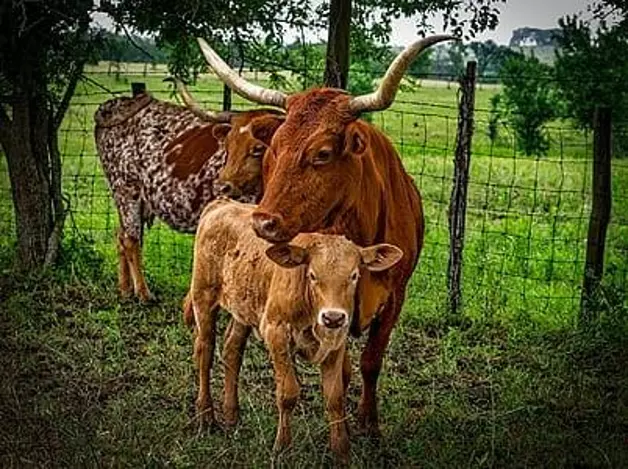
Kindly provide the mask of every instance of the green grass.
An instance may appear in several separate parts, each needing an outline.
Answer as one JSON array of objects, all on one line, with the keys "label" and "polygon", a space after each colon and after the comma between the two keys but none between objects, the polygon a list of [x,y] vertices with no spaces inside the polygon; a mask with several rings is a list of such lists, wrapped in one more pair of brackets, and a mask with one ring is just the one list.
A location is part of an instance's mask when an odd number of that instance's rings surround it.
[{"label": "green grass", "polygon": [[[274,405],[272,369],[262,344],[252,337],[247,347],[241,380],[241,421],[234,430],[197,434],[193,411],[195,384],[191,334],[180,321],[179,296],[162,290],[159,304],[148,307],[132,302],[121,303],[115,294],[115,278],[100,255],[82,243],[65,244],[63,268],[52,274],[32,278],[0,277],[0,384],[0,467],[269,467],[277,416]],[[628,462],[628,368],[626,309],[610,312],[599,326],[585,332],[540,330],[519,320],[506,326],[493,321],[479,320],[460,328],[449,328],[432,318],[404,315],[392,338],[380,384],[383,439],[377,443],[352,434],[352,466],[356,467],[624,467]],[[293,448],[274,461],[278,467],[318,467],[331,465],[318,371],[312,365],[298,364],[303,393],[295,412]],[[358,358],[363,339],[351,343],[354,373],[349,395],[350,424],[353,431],[360,384]],[[223,368],[218,358],[213,381],[214,398],[221,400]],[[226,315],[222,314],[219,329],[224,331]]]},{"label": "green grass", "polygon": [[[427,223],[426,242],[419,265],[411,281],[400,324],[393,336],[380,386],[384,437],[380,445],[352,436],[352,456],[355,467],[623,467],[628,463],[627,361],[628,263],[628,163],[619,157],[613,161],[613,211],[608,236],[602,322],[586,333],[576,329],[591,197],[591,138],[562,121],[548,126],[552,144],[547,156],[527,158],[515,151],[512,133],[505,127],[494,146],[486,136],[487,108],[496,87],[478,89],[464,257],[464,318],[453,328],[447,318],[448,203],[451,191],[456,125],[456,89],[427,83],[416,91],[400,93],[392,110],[373,115],[373,122],[391,137],[423,195]],[[232,432],[197,436],[192,411],[195,387],[190,335],[180,322],[180,302],[190,278],[192,236],[176,233],[158,222],[147,234],[144,251],[149,284],[160,300],[156,307],[120,302],[115,292],[116,256],[113,238],[117,215],[95,153],[92,116],[98,105],[111,96],[92,84],[81,84],[62,128],[60,143],[64,161],[64,189],[71,203],[72,217],[68,219],[61,269],[38,278],[15,277],[10,269],[14,223],[5,158],[0,159],[0,422],[0,467],[48,466],[81,467],[101,466],[268,467],[276,422],[271,368],[262,345],[253,339],[248,346],[242,378],[243,422]],[[295,447],[276,462],[283,467],[316,467],[330,464],[317,369],[300,365],[304,388],[294,425]],[[173,99],[159,75],[123,75],[119,81],[97,69],[90,77],[107,88],[127,93],[132,81],[145,81],[158,98]],[[218,107],[223,86],[205,75],[191,91],[210,108]],[[351,343],[355,372],[349,399],[352,416],[357,403],[360,380],[357,366],[362,340]],[[221,370],[214,381],[214,396],[220,398]],[[236,109],[252,106],[234,96]]]}]

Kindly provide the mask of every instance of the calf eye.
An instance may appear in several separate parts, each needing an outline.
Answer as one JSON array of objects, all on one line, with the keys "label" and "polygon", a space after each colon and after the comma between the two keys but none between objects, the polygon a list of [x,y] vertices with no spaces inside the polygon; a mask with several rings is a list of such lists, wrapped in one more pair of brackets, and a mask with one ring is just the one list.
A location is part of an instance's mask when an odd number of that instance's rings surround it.
[{"label": "calf eye", "polygon": [[330,162],[332,158],[333,155],[331,150],[325,149],[321,149],[316,155],[313,162],[316,165],[322,165]]},{"label": "calf eye", "polygon": [[317,280],[317,278],[315,274],[310,270],[309,272],[308,270],[308,277],[311,282],[316,282]]}]

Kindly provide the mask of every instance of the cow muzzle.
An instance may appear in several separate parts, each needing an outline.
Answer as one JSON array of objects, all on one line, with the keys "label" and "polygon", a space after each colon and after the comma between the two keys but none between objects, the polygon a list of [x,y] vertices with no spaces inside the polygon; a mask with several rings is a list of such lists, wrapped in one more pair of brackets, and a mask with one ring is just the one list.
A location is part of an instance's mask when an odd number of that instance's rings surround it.
[{"label": "cow muzzle", "polygon": [[217,181],[214,185],[215,192],[217,196],[221,196],[225,197],[234,198],[240,196],[240,191],[230,182],[225,182]]},{"label": "cow muzzle", "polygon": [[294,236],[288,234],[283,228],[283,221],[281,217],[263,212],[256,211],[252,215],[252,222],[255,233],[260,237],[272,243],[278,243],[289,242]]},{"label": "cow muzzle", "polygon": [[349,317],[346,311],[339,309],[323,309],[319,312],[318,321],[319,324],[327,329],[338,329],[349,325]]}]

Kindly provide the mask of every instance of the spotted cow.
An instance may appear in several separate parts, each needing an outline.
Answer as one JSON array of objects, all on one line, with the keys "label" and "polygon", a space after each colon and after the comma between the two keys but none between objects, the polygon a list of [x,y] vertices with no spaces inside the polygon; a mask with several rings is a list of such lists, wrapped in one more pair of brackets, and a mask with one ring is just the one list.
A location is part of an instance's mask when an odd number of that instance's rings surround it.
[{"label": "spotted cow", "polygon": [[[236,136],[231,140],[240,142],[238,151],[254,151],[261,143],[247,132],[247,126],[253,118],[278,113],[271,110],[258,110],[243,112],[203,113],[195,105],[182,106],[156,99],[145,93],[132,98],[126,97],[115,98],[102,104],[95,113],[95,137],[98,154],[118,211],[120,222],[118,237],[119,269],[119,290],[124,297],[134,293],[145,302],[152,297],[142,271],[141,249],[144,227],[151,225],[156,216],[178,232],[195,232],[202,208],[217,195],[224,186],[216,185],[216,179],[225,161],[226,142],[230,134]],[[240,200],[253,202],[260,196],[260,187],[254,186],[249,191],[238,194]]]}]

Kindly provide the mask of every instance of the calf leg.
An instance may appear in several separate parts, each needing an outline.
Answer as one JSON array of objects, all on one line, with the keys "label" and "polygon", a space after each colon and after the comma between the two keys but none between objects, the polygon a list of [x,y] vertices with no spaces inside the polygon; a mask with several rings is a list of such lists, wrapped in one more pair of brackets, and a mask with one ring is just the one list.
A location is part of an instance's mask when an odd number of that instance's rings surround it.
[{"label": "calf leg", "polygon": [[269,349],[275,372],[276,388],[276,402],[279,413],[279,424],[273,450],[277,453],[291,445],[291,433],[290,424],[292,413],[296,405],[300,391],[300,387],[297,380],[293,362],[289,352],[289,334],[287,330],[284,326],[269,326],[265,339],[267,345]]},{"label": "calf leg", "polygon": [[238,380],[244,351],[248,337],[251,331],[251,327],[243,324],[232,318],[231,319],[226,329],[223,350],[223,358],[225,367],[224,401],[223,408],[225,423],[230,426],[237,424],[239,414],[238,391]]},{"label": "calf leg", "polygon": [[345,406],[347,384],[345,366],[349,364],[345,346],[337,351],[331,353],[321,365],[323,390],[326,403],[326,408],[330,425],[330,445],[333,452],[341,463],[348,464],[349,460],[349,450],[350,444],[347,429]]},{"label": "calf leg", "polygon": [[199,370],[199,386],[196,406],[201,428],[214,422],[214,414],[210,388],[211,374],[215,345],[216,320],[218,308],[217,295],[215,291],[209,289],[193,293],[193,303],[195,323],[194,357]]},{"label": "calf leg", "polygon": [[361,371],[363,379],[362,393],[358,408],[358,424],[368,436],[379,437],[380,435],[377,405],[377,382],[381,369],[384,355],[394,326],[397,322],[403,301],[403,296],[393,293],[381,313],[379,320],[374,322],[370,327],[368,340],[365,348],[361,356]]}]

